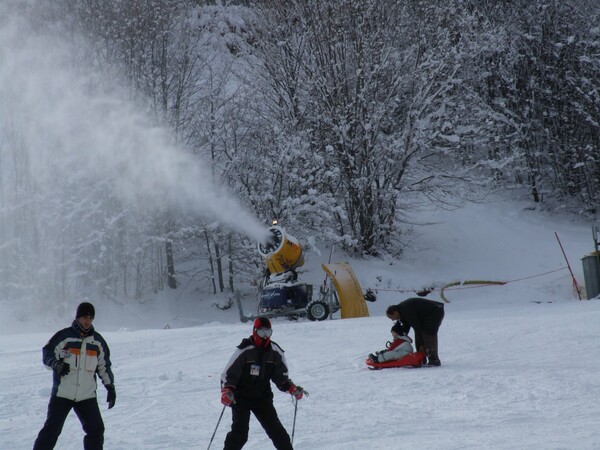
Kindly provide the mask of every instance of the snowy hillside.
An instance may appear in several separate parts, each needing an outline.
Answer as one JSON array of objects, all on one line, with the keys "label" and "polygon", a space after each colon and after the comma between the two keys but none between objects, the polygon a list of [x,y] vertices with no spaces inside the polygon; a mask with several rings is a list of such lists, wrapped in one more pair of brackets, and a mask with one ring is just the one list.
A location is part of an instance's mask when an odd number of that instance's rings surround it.
[{"label": "snowy hillside", "polygon": [[[472,205],[454,212],[430,212],[419,219],[436,224],[417,228],[420,235],[402,261],[363,260],[351,262],[364,287],[380,288],[377,302],[369,305],[372,317],[321,322],[274,320],[274,339],[285,349],[292,379],[311,393],[299,403],[294,440],[295,449],[376,449],[393,448],[442,449],[599,449],[600,384],[597,375],[600,371],[600,300],[580,301],[574,297],[571,278],[554,234],[558,232],[579,283],[584,284],[580,258],[594,249],[590,224],[546,215],[513,202],[498,202],[487,205]],[[219,375],[238,342],[251,333],[250,325],[239,322],[236,310],[221,311],[210,306],[210,301],[192,301],[184,297],[136,306],[97,305],[96,328],[104,334],[111,348],[118,395],[116,408],[106,411],[104,388],[100,388],[100,403],[106,423],[106,449],[206,449],[222,408],[219,399]],[[41,348],[55,330],[70,323],[71,313],[59,324],[41,317],[14,317],[13,310],[0,302],[4,328],[0,336],[0,449],[29,450],[44,420],[52,376],[41,364]],[[433,284],[438,287],[457,280],[484,280],[509,281],[506,285],[447,290],[446,316],[440,332],[441,368],[369,371],[362,362],[368,353],[384,347],[392,323],[384,315],[385,307],[411,295],[413,290]],[[75,415],[69,417],[57,448],[80,449],[83,434]],[[291,433],[294,407],[288,394],[274,393],[280,419]],[[317,284],[323,280],[318,266],[326,258],[310,253],[302,278]],[[256,421],[252,418],[248,449],[271,448],[270,442]],[[230,413],[226,410],[211,448],[221,448],[230,423]],[[439,299],[439,289],[430,296]]]}]

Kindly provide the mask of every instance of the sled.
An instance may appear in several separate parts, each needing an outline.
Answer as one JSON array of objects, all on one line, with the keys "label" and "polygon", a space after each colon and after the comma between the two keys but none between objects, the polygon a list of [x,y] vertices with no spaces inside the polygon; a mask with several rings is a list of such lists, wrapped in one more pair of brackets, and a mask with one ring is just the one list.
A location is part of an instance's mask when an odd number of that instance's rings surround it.
[{"label": "sled", "polygon": [[367,358],[365,362],[369,369],[376,370],[388,368],[404,367],[411,368],[417,368],[422,366],[422,362],[425,357],[426,356],[424,352],[413,352],[399,359],[380,363],[375,363]]},{"label": "sled", "polygon": [[334,264],[322,264],[322,268],[332,280],[340,302],[341,308],[341,319],[347,318],[368,317],[369,313],[367,305],[365,301],[365,295],[349,263],[336,263]]}]

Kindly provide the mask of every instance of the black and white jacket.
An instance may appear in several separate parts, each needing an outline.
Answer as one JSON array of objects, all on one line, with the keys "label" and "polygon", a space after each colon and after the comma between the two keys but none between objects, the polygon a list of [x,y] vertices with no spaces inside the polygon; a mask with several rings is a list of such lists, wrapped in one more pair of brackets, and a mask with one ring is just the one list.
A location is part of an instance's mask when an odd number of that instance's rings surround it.
[{"label": "black and white jacket", "polygon": [[234,393],[236,400],[245,399],[251,400],[272,397],[271,380],[282,392],[287,392],[293,382],[288,376],[288,369],[283,350],[273,340],[264,348],[256,346],[250,337],[242,341],[235,351],[221,375],[221,386],[231,388]]}]

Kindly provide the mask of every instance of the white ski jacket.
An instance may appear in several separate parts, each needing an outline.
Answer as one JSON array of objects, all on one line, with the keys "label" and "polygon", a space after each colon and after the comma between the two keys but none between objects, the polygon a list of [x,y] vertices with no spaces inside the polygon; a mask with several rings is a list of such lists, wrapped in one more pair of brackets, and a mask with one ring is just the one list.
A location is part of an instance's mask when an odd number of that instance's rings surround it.
[{"label": "white ski jacket", "polygon": [[379,352],[378,357],[379,362],[385,362],[399,359],[403,357],[408,354],[413,353],[412,340],[407,336],[399,336],[393,340],[387,349],[383,351]]},{"label": "white ski jacket", "polygon": [[43,348],[43,362],[46,367],[52,370],[54,363],[61,359],[70,366],[70,371],[67,375],[61,376],[53,370],[53,380],[52,395],[72,400],[76,402],[96,397],[96,373],[105,386],[114,384],[114,377],[111,370],[110,351],[103,337],[92,328],[85,334],[75,320],[72,326],[57,332]]}]

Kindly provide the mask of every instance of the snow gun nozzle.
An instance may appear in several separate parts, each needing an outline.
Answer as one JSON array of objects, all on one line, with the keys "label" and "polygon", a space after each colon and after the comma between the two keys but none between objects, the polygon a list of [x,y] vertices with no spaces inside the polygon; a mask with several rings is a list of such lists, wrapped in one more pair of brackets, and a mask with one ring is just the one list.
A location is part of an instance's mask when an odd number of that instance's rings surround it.
[{"label": "snow gun nozzle", "polygon": [[279,244],[279,240],[276,235],[272,232],[267,236],[266,241],[266,245],[275,247]]},{"label": "snow gun nozzle", "polygon": [[258,243],[259,250],[261,254],[266,255],[271,253],[277,250],[281,243],[282,238],[282,234],[281,230],[277,227],[270,227],[266,232],[262,240]]}]

